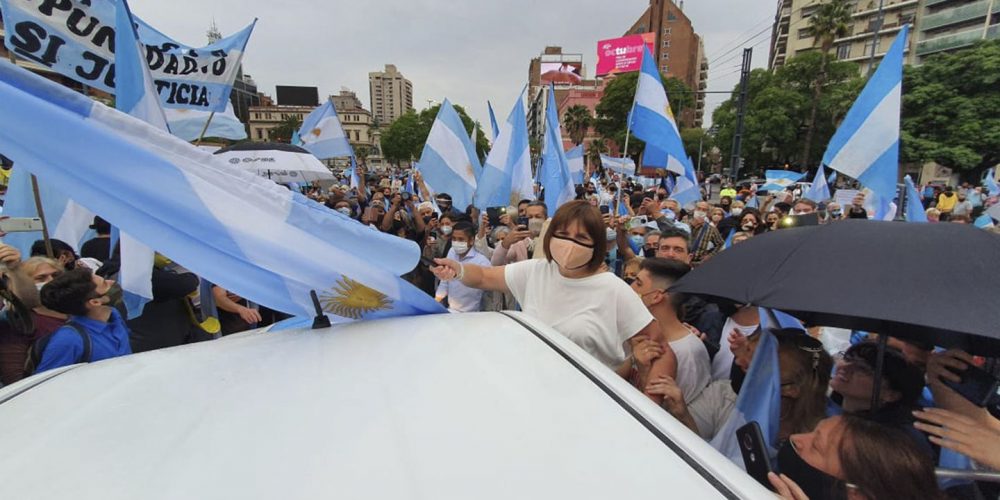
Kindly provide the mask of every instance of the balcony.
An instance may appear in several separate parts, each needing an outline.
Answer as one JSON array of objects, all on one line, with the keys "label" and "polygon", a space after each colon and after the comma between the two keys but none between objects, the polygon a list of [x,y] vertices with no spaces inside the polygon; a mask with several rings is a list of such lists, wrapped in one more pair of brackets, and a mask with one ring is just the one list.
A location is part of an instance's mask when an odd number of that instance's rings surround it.
[{"label": "balcony", "polygon": [[[883,6],[883,12],[887,12],[908,6],[915,6],[918,2],[918,0],[906,0],[894,2],[891,0],[887,0]],[[878,0],[874,0],[872,3],[874,4],[874,8],[862,10],[858,10],[852,13],[852,17],[858,18],[859,17],[863,17],[871,15],[877,15],[878,11]]]},{"label": "balcony", "polygon": [[[932,53],[957,49],[970,46],[981,40],[983,31],[981,27],[952,34],[938,37],[927,40],[921,41],[916,44],[916,54],[919,56],[925,56]],[[986,39],[991,40],[1000,39],[1000,24],[988,27]]]},{"label": "balcony", "polygon": [[926,7],[932,7],[954,1],[955,0],[925,0],[924,5]]},{"label": "balcony", "polygon": [[[985,17],[989,8],[990,0],[981,0],[981,1],[926,16],[922,20],[920,27],[921,31],[927,31],[951,25],[963,23]],[[996,13],[1000,12],[1000,3],[995,3],[991,13]]]}]

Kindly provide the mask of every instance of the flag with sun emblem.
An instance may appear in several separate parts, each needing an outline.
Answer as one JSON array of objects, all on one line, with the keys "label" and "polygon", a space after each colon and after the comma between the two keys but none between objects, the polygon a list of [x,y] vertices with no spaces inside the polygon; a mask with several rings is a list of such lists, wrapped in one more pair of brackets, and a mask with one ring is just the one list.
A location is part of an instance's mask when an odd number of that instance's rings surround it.
[{"label": "flag with sun emblem", "polygon": [[0,60],[0,115],[21,124],[17,127],[0,127],[0,151],[54,190],[72,194],[74,201],[103,217],[121,230],[205,279],[258,304],[295,315],[314,316],[310,291],[316,290],[324,309],[338,321],[447,312],[431,297],[398,276],[417,267],[420,250],[414,242],[380,233],[225,161],[158,128],[9,63]]},{"label": "flag with sun emblem", "polygon": [[352,157],[354,154],[339,119],[332,101],[328,100],[327,102],[310,113],[303,121],[298,135],[301,142],[301,146],[320,159],[326,159],[340,157]]},{"label": "flag with sun emblem", "polygon": [[454,207],[463,212],[473,201],[482,167],[472,142],[461,118],[447,98],[441,105],[423,149],[419,163],[419,170],[432,194],[448,193],[452,198]]},{"label": "flag with sun emblem", "polygon": [[644,47],[644,53],[634,101],[634,108],[629,117],[632,133],[647,144],[647,151],[652,150],[663,157],[658,166],[683,175],[683,160],[687,157],[679,132],[656,62],[648,47]]}]

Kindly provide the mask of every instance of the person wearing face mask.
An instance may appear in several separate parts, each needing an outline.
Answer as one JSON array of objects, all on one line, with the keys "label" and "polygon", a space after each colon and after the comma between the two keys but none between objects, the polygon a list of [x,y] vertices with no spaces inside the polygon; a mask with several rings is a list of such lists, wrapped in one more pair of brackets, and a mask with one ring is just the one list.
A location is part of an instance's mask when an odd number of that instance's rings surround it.
[{"label": "person wearing face mask", "polygon": [[843,219],[843,212],[842,208],[837,202],[832,202],[827,204],[826,213],[826,222],[834,221]]},{"label": "person wearing face mask", "polygon": [[910,499],[944,500],[948,497],[941,492],[936,481],[933,461],[900,431],[859,416],[845,415],[824,419],[810,432],[792,435],[779,449],[776,463],[779,474],[771,473],[768,478],[781,498],[792,500],[824,500],[828,499],[867,500]]},{"label": "person wearing face mask", "polygon": [[726,215],[724,210],[720,207],[711,207],[709,213],[710,213],[709,220],[710,224],[716,227],[718,231],[719,224],[725,219]]},{"label": "person wearing face mask", "polygon": [[[484,291],[466,286],[458,281],[446,281],[442,280],[438,286],[435,295],[437,301],[442,302],[447,298],[449,311],[453,313],[482,311]],[[453,260],[465,265],[475,265],[485,268],[490,268],[490,261],[473,248],[473,240],[474,228],[470,222],[462,221],[455,224],[451,242],[451,248],[447,255],[447,259]]]},{"label": "person wearing face mask", "polygon": [[690,222],[691,228],[691,244],[690,249],[692,256],[691,265],[696,266],[722,250],[725,242],[715,227],[709,223],[709,203],[702,201],[696,203],[694,212]]},{"label": "person wearing face mask", "polygon": [[739,227],[742,214],[744,210],[744,204],[740,201],[736,200],[732,202],[728,208],[723,207],[726,212],[726,217],[721,220],[716,226],[719,233],[724,236],[728,236],[733,230],[740,231]]},{"label": "person wearing face mask", "polygon": [[[106,295],[112,283],[97,276],[87,269],[74,269],[56,277],[41,289],[41,302],[45,307],[69,316],[69,322],[44,339],[44,347],[39,354],[40,360],[35,369],[35,373],[82,362],[91,362],[131,354],[128,328],[118,311],[108,305],[109,300]],[[42,347],[40,341],[32,347]]]},{"label": "person wearing face mask", "polygon": [[[613,274],[600,271],[606,255],[606,228],[600,213],[584,201],[571,201],[562,205],[553,218],[542,242],[547,258],[525,260],[510,265],[487,268],[475,265],[466,265],[453,259],[437,259],[433,272],[440,280],[455,280],[471,288],[512,292],[524,311],[569,339],[623,377],[630,377],[639,388],[651,376],[676,376],[676,367],[672,357],[662,355],[669,349],[655,320],[632,289]],[[632,341],[650,348],[634,352]]]},{"label": "person wearing face mask", "polygon": [[509,232],[505,238],[495,247],[491,260],[492,266],[502,266],[530,259],[543,233],[543,228],[547,218],[547,207],[543,202],[535,201],[528,203],[525,208],[525,215],[528,219],[528,226],[519,226]]}]

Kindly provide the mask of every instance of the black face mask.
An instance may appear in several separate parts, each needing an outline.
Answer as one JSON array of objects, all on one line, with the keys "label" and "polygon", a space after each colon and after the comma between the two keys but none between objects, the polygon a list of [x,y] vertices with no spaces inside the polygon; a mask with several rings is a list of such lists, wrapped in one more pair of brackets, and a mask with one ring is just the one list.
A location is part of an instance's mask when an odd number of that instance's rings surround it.
[{"label": "black face mask", "polygon": [[780,473],[784,474],[797,483],[811,500],[838,500],[844,497],[841,493],[841,488],[837,479],[813,467],[803,460],[795,450],[789,439],[779,449],[777,457],[777,467]]},{"label": "black face mask", "polygon": [[423,219],[424,223],[427,224],[434,218],[431,216],[424,216]]},{"label": "black face mask", "polygon": [[643,253],[644,257],[649,258],[655,257],[656,253],[656,249],[654,248],[644,248]]}]

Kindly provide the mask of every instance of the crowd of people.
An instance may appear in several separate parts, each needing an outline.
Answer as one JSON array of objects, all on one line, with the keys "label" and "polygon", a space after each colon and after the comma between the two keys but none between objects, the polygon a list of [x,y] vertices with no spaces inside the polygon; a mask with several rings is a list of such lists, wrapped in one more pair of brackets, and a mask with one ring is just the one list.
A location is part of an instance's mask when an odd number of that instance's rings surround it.
[{"label": "crowd of people", "polygon": [[[884,358],[879,402],[872,407],[878,333],[854,332],[816,326],[762,330],[759,309],[751,304],[716,303],[670,291],[672,284],[732,246],[786,226],[790,216],[814,214],[818,224],[869,216],[860,195],[847,207],[805,199],[794,189],[768,194],[724,185],[716,203],[705,191],[703,199],[686,208],[670,198],[666,187],[610,175],[578,185],[576,199],[553,210],[544,200],[526,200],[480,212],[473,207],[455,207],[448,193],[432,193],[415,171],[412,193],[397,176],[361,174],[362,186],[349,188],[349,179],[326,188],[308,187],[305,194],[345,216],[377,230],[415,241],[426,259],[403,277],[456,313],[520,309],[567,337],[707,441],[715,438],[731,415],[762,336],[773,335],[777,342],[781,389],[779,445],[769,485],[785,498],[940,498],[972,492],[996,499],[999,489],[980,483],[953,486],[936,481],[933,468],[952,452],[966,456],[970,468],[1000,471],[1000,417],[970,402],[951,387],[970,366],[996,373],[1000,364],[962,352],[891,338]],[[0,260],[6,267],[6,321],[0,324],[0,381],[7,385],[29,374],[63,366],[213,338],[198,308],[199,278],[161,257],[154,275],[154,298],[137,318],[125,320],[121,288],[113,281],[119,266],[105,222],[96,219],[97,237],[81,247],[81,256],[63,242],[52,240],[53,256],[40,240],[26,259],[13,247],[0,246]],[[926,192],[924,202],[931,221],[968,222],[996,200],[984,196],[981,188],[966,186]],[[223,335],[269,324],[282,317],[217,286],[212,289]]]}]

